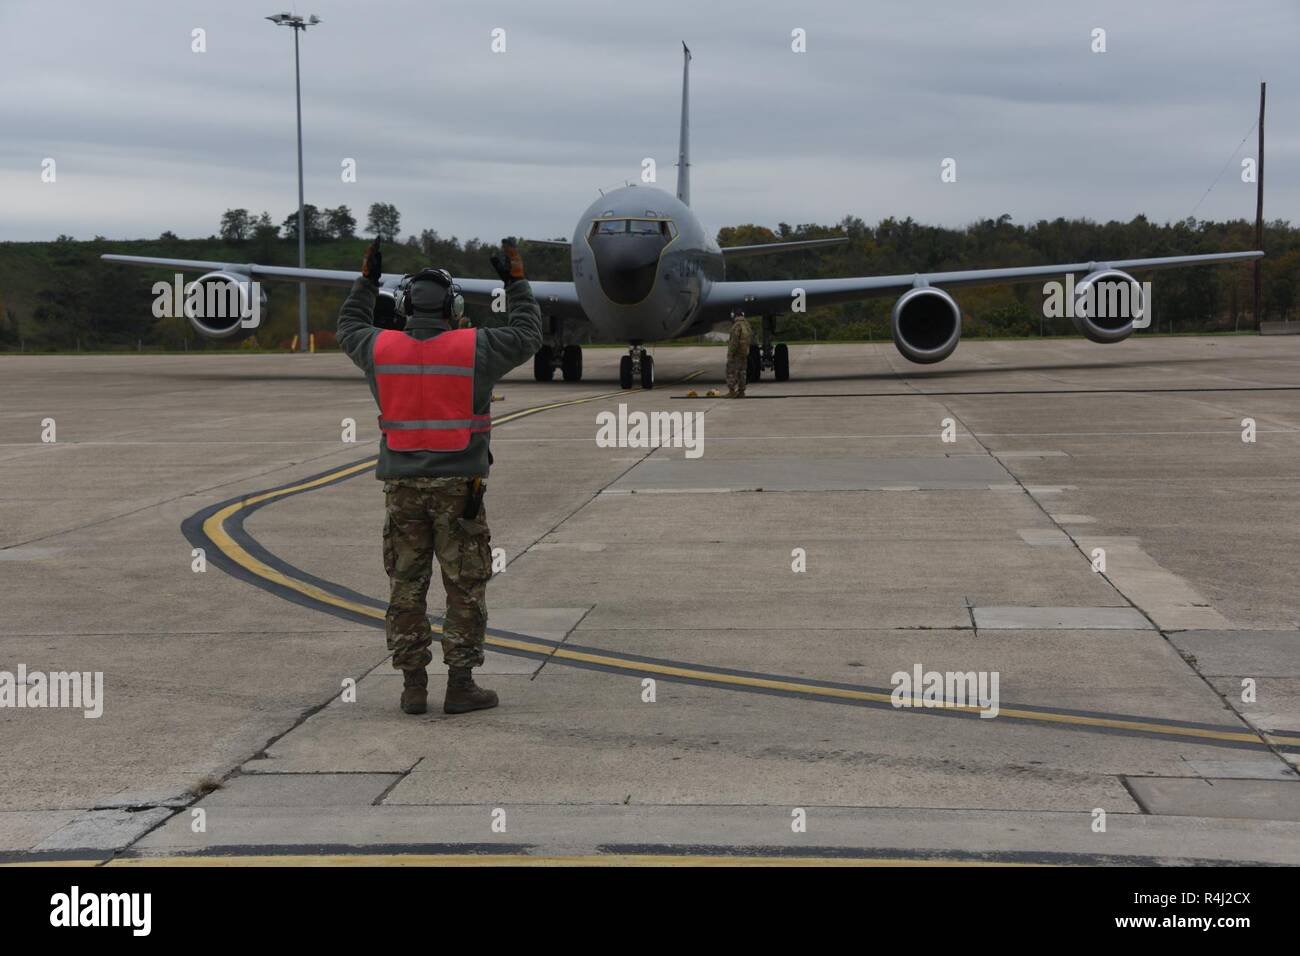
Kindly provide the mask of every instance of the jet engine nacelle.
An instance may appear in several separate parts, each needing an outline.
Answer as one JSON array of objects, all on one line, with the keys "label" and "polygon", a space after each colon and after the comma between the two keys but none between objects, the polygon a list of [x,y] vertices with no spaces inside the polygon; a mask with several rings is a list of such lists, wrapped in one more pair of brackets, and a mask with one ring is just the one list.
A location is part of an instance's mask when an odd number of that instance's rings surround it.
[{"label": "jet engine nacelle", "polygon": [[957,302],[947,293],[935,287],[918,287],[910,290],[898,299],[892,311],[891,328],[895,344],[901,354],[910,361],[920,364],[929,364],[941,361],[951,355],[959,343],[961,328],[961,312]]},{"label": "jet engine nacelle", "polygon": [[1089,274],[1075,286],[1072,319],[1077,330],[1092,342],[1107,344],[1124,340],[1132,334],[1135,318],[1141,318],[1147,306],[1140,285],[1131,275],[1115,269],[1102,269]]},{"label": "jet engine nacelle", "polygon": [[212,340],[238,340],[254,334],[264,318],[268,299],[265,291],[246,274],[218,271],[206,274],[186,285],[183,306],[185,316],[196,332],[204,338]]}]

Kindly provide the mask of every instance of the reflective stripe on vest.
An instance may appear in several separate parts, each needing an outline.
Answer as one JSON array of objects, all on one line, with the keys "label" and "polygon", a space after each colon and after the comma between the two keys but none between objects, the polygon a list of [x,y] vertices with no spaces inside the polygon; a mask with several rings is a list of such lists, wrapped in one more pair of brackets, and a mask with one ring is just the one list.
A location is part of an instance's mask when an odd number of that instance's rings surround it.
[{"label": "reflective stripe on vest", "polygon": [[443,332],[431,339],[420,341],[402,332],[391,330],[380,331],[374,344],[374,366],[380,409],[379,425],[386,438],[388,448],[395,451],[463,451],[468,445],[472,434],[490,430],[490,416],[473,414],[473,395],[476,330],[471,328]]}]

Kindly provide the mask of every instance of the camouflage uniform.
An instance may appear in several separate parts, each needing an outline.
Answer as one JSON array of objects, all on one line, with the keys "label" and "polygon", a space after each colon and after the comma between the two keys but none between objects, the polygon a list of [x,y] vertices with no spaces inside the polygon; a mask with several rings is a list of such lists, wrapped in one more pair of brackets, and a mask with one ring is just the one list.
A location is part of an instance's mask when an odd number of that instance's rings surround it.
[{"label": "camouflage uniform", "polygon": [[[490,571],[489,534],[484,510],[471,522],[462,518],[472,477],[487,478],[490,464],[489,432],[473,434],[465,451],[392,451],[381,438],[376,476],[385,482],[384,564],[391,584],[390,607],[386,615],[386,637],[395,669],[420,671],[430,662],[431,628],[425,617],[426,598],[436,557],[448,596],[442,640],[444,661],[451,667],[470,668],[482,664],[486,617],[485,590]],[[526,279],[507,283],[507,325],[476,330],[473,406],[475,414],[490,415],[493,387],[507,373],[533,355],[542,345],[540,313]],[[339,314],[338,342],[365,374],[372,393],[378,402],[373,345],[380,330],[373,325],[377,288],[365,278],[356,281]],[[406,333],[422,342],[439,334],[447,324],[440,317],[418,312],[407,320]]]},{"label": "camouflage uniform", "polygon": [[751,331],[746,318],[733,321],[727,348],[726,383],[730,393],[740,396],[744,395],[746,386],[748,362],[751,340]]},{"label": "camouflage uniform", "polygon": [[[443,713],[460,714],[498,706],[497,694],[474,683],[471,670],[483,663],[487,616],[486,585],[491,572],[490,536],[481,502],[473,520],[463,517],[475,482],[486,479],[491,464],[490,429],[470,430],[463,448],[390,448],[389,432],[382,424],[375,476],[384,481],[386,516],[383,535],[383,558],[390,581],[390,602],[385,618],[386,641],[395,667],[404,673],[400,710],[413,715],[426,713],[432,629],[427,618],[427,599],[435,558],[441,570],[447,600],[441,640],[448,676]],[[526,279],[514,239],[502,241],[503,258],[491,257],[504,289],[508,311],[505,324],[474,330],[470,404],[473,419],[490,420],[494,384],[542,348],[541,313]],[[383,273],[378,238],[365,253],[362,276],[356,280],[338,315],[338,344],[366,376],[367,383],[382,412],[379,383],[380,373],[375,350],[389,351],[373,319]],[[412,284],[403,332],[417,342],[427,342],[448,331],[455,308],[441,282],[425,281]],[[463,416],[431,415],[435,421],[446,424]]]},{"label": "camouflage uniform", "polygon": [[470,490],[470,479],[446,477],[410,477],[385,481],[386,516],[383,534],[384,565],[391,582],[390,602],[385,621],[387,648],[393,653],[393,666],[405,670],[424,668],[430,663],[431,628],[426,616],[426,601],[435,557],[440,568],[447,598],[441,640],[444,663],[451,667],[473,668],[482,665],[487,615],[485,592],[491,569],[490,535],[483,506],[474,520],[462,517]]}]

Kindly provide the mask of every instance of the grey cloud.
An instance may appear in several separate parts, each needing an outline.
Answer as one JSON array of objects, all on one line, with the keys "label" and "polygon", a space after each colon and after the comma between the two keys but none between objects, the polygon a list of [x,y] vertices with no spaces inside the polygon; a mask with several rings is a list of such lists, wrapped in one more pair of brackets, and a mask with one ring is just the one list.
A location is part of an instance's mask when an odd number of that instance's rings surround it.
[{"label": "grey cloud", "polygon": [[[1019,221],[1062,216],[1182,218],[1191,210],[1253,120],[1258,80],[1270,80],[1269,216],[1292,219],[1300,193],[1291,176],[1300,144],[1289,126],[1299,66],[1291,50],[1300,15],[1292,0],[1064,4],[994,0],[943,3],[783,2],[515,2],[437,7],[414,1],[356,4],[329,1],[298,8],[326,19],[302,38],[307,200],[323,206],[391,201],[402,211],[405,231],[433,227],[446,236],[565,235],[597,189],[638,177],[642,156],[656,158],[661,187],[673,184],[682,39],[693,46],[694,202],[708,224],[833,221],[850,212],[871,221],[891,215],[953,225],[1007,212]],[[262,20],[275,3],[125,3],[8,3],[0,11],[0,127],[0,240],[102,235],[210,234],[227,206],[267,207],[278,222],[296,203],[291,34]],[[1233,165],[1197,213],[1203,217],[1250,217],[1254,199]],[[46,155],[60,160],[60,184],[40,187],[39,162]],[[351,186],[338,179],[341,158],[357,158],[361,181]],[[939,161],[957,158],[958,183],[939,184]],[[489,53],[489,30],[506,28],[508,53]],[[190,29],[207,29],[208,53],[190,53]],[[807,29],[809,53],[789,52],[793,27]],[[1089,52],[1090,30],[1106,28],[1109,52]]]}]

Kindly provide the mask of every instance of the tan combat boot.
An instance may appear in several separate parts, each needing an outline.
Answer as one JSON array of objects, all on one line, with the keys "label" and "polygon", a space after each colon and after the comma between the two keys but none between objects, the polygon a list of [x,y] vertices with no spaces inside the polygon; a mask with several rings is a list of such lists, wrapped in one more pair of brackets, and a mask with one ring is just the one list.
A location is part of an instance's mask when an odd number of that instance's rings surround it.
[{"label": "tan combat boot", "polygon": [[477,710],[494,708],[498,705],[498,696],[495,692],[477,686],[473,680],[471,667],[449,667],[449,674],[443,710],[447,714],[459,714]]},{"label": "tan combat boot", "polygon": [[415,715],[427,713],[427,672],[425,668],[410,670],[403,670],[404,683],[400,701],[401,710],[406,714]]}]

